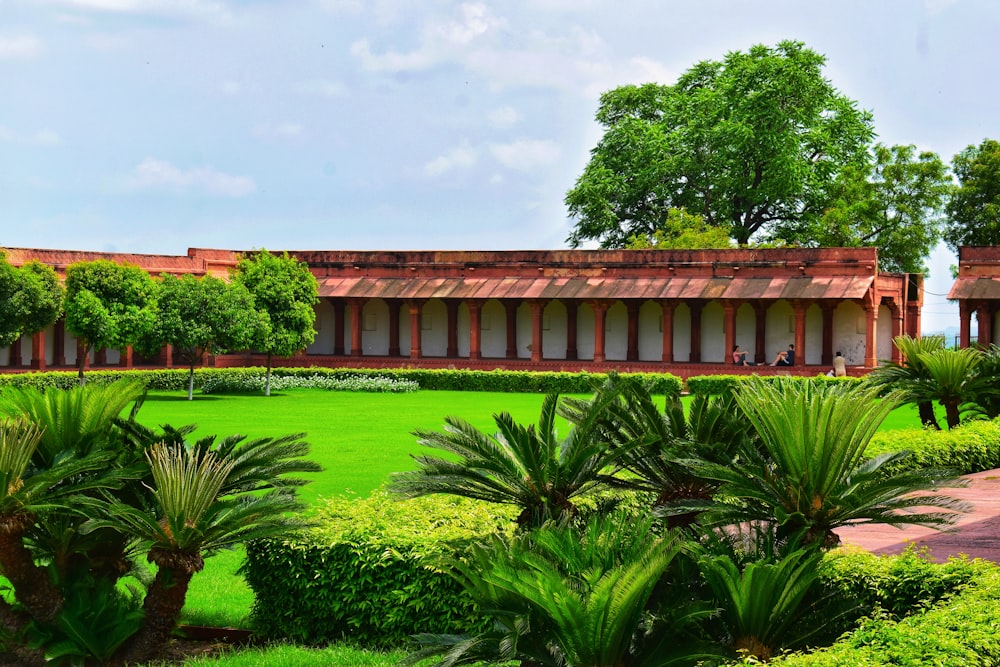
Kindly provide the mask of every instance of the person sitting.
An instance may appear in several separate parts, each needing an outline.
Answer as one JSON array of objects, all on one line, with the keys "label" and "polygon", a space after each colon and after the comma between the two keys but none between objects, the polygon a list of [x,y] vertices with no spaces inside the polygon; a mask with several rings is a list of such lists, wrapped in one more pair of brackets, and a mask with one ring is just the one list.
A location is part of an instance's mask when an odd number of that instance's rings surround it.
[{"label": "person sitting", "polygon": [[741,351],[739,345],[735,345],[732,352],[733,364],[743,366],[752,366],[756,364],[746,361],[747,351]]},{"label": "person sitting", "polygon": [[794,357],[795,353],[794,344],[789,344],[787,350],[778,352],[774,361],[769,365],[774,366],[794,366]]},{"label": "person sitting", "polygon": [[833,375],[836,377],[842,377],[846,376],[846,361],[839,350],[833,360]]}]

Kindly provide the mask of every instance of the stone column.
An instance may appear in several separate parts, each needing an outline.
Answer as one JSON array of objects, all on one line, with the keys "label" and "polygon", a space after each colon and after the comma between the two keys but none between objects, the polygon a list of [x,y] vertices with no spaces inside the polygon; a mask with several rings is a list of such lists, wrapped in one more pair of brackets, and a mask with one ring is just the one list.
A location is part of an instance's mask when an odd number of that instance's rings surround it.
[{"label": "stone column", "polygon": [[692,301],[689,306],[691,312],[690,351],[691,349],[689,362],[698,363],[702,362],[701,347],[701,317],[704,304],[697,301]]},{"label": "stone column", "polygon": [[730,301],[723,302],[724,324],[724,363],[728,360],[731,364],[731,355],[737,342],[735,333],[736,323],[737,303]]},{"label": "stone column", "polygon": [[21,367],[23,363],[21,344],[21,339],[19,336],[10,346],[9,365],[12,367]]},{"label": "stone column", "polygon": [[759,365],[767,364],[768,362],[766,347],[766,327],[767,305],[765,302],[754,302],[752,306],[755,314],[755,362]]},{"label": "stone column", "polygon": [[578,360],[578,342],[577,338],[578,318],[578,302],[571,300],[565,302],[567,317],[567,337],[566,360]]},{"label": "stone column", "polygon": [[878,305],[865,303],[864,307],[866,318],[866,341],[865,366],[869,368],[874,368],[878,365],[877,352],[877,335]]},{"label": "stone column", "polygon": [[544,309],[548,302],[541,300],[530,300],[529,304],[532,314],[532,328],[531,361],[538,362],[543,359],[543,337]]},{"label": "stone column", "polygon": [[611,304],[605,301],[595,301],[591,303],[594,316],[594,356],[593,360],[596,364],[606,362],[605,321],[606,313]]},{"label": "stone column", "polygon": [[355,357],[363,356],[363,309],[366,302],[362,299],[350,299],[348,304],[351,316],[351,339],[350,356]]},{"label": "stone column", "polygon": [[53,330],[53,339],[54,354],[53,365],[57,367],[66,366],[65,341],[65,319],[60,319],[55,322]]},{"label": "stone column", "polygon": [[637,301],[630,300],[625,302],[627,313],[627,344],[626,361],[638,361],[639,355],[639,313],[641,304]]},{"label": "stone column", "polygon": [[517,312],[520,301],[514,300],[504,300],[503,303],[505,309],[506,319],[506,359],[517,359]]},{"label": "stone column", "polygon": [[970,305],[967,300],[959,300],[960,324],[959,345],[962,349],[970,346],[971,330],[971,310]]},{"label": "stone column", "polygon": [[448,299],[444,301],[446,309],[447,322],[446,324],[447,338],[446,357],[453,358],[458,356],[458,334],[457,330],[458,322],[458,311],[460,302],[453,299]]},{"label": "stone column", "polygon": [[978,329],[977,344],[982,349],[988,348],[992,342],[992,327],[993,321],[992,311],[986,302],[979,304],[976,310]]},{"label": "stone column", "polygon": [[422,355],[421,337],[422,333],[422,302],[415,300],[407,300],[407,305],[409,310],[411,335],[410,336],[410,359],[419,359]]},{"label": "stone column", "polygon": [[825,366],[831,366],[833,361],[833,321],[836,304],[826,302],[821,303],[822,321],[822,342],[821,363]]},{"label": "stone column", "polygon": [[32,358],[30,364],[30,368],[40,371],[46,370],[45,347],[45,335],[44,330],[32,334]]},{"label": "stone column", "polygon": [[402,302],[396,299],[387,300],[387,304],[389,313],[389,321],[388,325],[389,343],[388,355],[391,357],[397,357],[401,356],[400,347],[400,310]]},{"label": "stone column", "polygon": [[481,345],[481,311],[483,306],[483,302],[476,300],[468,300],[465,302],[469,312],[470,340],[470,345],[469,360],[479,360],[482,358]]},{"label": "stone column", "polygon": [[807,302],[797,300],[792,303],[794,315],[794,341],[795,345],[794,366],[805,365],[806,344],[805,341]]},{"label": "stone column", "polygon": [[[903,309],[894,303],[890,305],[890,310],[892,317],[892,334],[893,340],[897,337],[903,336],[904,330]],[[900,351],[894,343],[891,349],[891,361],[899,364],[902,360]]]},{"label": "stone column", "polygon": [[344,333],[345,327],[345,302],[341,299],[332,299],[331,303],[334,313],[334,355],[344,355],[345,349]]},{"label": "stone column", "polygon": [[676,308],[676,301],[661,300],[660,304],[662,312],[662,362],[667,363],[673,363],[674,360],[673,353],[674,340],[673,342],[674,313]]}]

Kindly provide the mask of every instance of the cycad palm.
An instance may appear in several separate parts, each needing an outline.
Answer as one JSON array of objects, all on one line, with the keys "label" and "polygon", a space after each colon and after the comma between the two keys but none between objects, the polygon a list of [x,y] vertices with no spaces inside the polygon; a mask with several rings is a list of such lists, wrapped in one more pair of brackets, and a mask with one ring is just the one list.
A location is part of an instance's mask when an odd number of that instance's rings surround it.
[{"label": "cycad palm", "polygon": [[148,549],[148,560],[157,565],[156,577],[146,596],[143,608],[145,615],[141,628],[124,646],[115,659],[116,663],[140,662],[151,658],[176,626],[192,576],[203,568],[205,555],[257,538],[285,534],[302,524],[292,515],[303,508],[290,491],[280,489],[259,492],[260,485],[255,485],[252,490],[224,496],[225,489],[234,487],[231,476],[240,464],[234,457],[212,451],[196,451],[177,444],[161,445],[150,448],[148,455],[153,481],[153,493],[159,511],[154,515],[126,504],[112,504],[106,519],[92,522],[91,528],[112,528],[136,539]]},{"label": "cycad palm", "polygon": [[905,403],[911,403],[917,405],[922,426],[940,429],[934,413],[933,403],[918,389],[931,381],[926,367],[921,358],[923,354],[944,349],[945,340],[943,335],[931,335],[918,338],[907,336],[898,336],[893,339],[894,344],[901,354],[902,358],[901,362],[886,361],[867,376],[866,381],[872,384],[899,392],[900,400]]},{"label": "cycad palm", "polygon": [[946,418],[949,429],[955,428],[960,424],[963,405],[971,407],[982,392],[986,390],[994,390],[992,379],[978,375],[978,367],[983,358],[983,352],[975,348],[943,349],[918,355],[926,370],[928,381],[917,385],[911,389],[918,398],[927,401],[936,400],[945,408]]},{"label": "cycad palm", "polygon": [[700,474],[721,482],[717,499],[704,519],[708,524],[719,525],[761,521],[776,523],[787,536],[804,531],[804,541],[830,545],[839,542],[832,529],[846,524],[869,523],[941,525],[954,519],[954,513],[928,509],[960,510],[966,506],[952,499],[925,492],[957,483],[952,475],[929,469],[890,474],[883,467],[906,456],[903,452],[866,459],[865,448],[886,415],[899,403],[895,395],[879,397],[877,388],[859,389],[844,385],[792,382],[781,379],[771,384],[758,379],[748,382],[735,398],[760,438],[760,448],[745,447],[739,460],[731,466],[693,461],[689,464]]},{"label": "cycad palm", "polygon": [[508,412],[494,415],[497,433],[489,436],[462,419],[448,416],[444,432],[416,431],[420,444],[445,452],[453,458],[417,456],[418,470],[393,474],[390,490],[405,497],[414,497],[436,493],[450,494],[520,507],[522,511],[518,519],[519,526],[539,526],[547,520],[575,513],[574,498],[585,493],[600,482],[603,474],[615,461],[615,452],[601,439],[597,421],[601,407],[597,406],[586,418],[573,425],[564,439],[558,437],[556,422],[559,397],[553,394],[544,399],[538,424],[526,426],[516,423]]},{"label": "cycad palm", "polygon": [[[696,474],[681,463],[682,459],[696,458],[724,465],[729,464],[740,446],[751,439],[751,427],[739,415],[732,397],[710,397],[700,394],[692,400],[687,418],[683,406],[678,399],[668,400],[666,412],[659,410],[647,388],[639,380],[612,374],[596,392],[593,400],[566,400],[562,412],[573,423],[587,421],[597,410],[604,438],[617,449],[621,466],[633,475],[612,478],[609,483],[654,493],[656,507],[667,507],[678,501],[706,500],[712,497],[719,483]],[[690,512],[682,516],[669,516],[671,526],[688,525],[697,514]]]},{"label": "cycad palm", "polygon": [[590,519],[582,534],[568,523],[547,524],[537,531],[522,533],[508,543],[496,536],[488,545],[474,548],[467,561],[454,563],[458,577],[477,603],[495,622],[492,630],[478,637],[418,636],[427,649],[409,657],[410,665],[429,655],[444,655],[438,666],[519,660],[522,664],[583,667],[619,667],[625,665],[662,666],[691,663],[713,653],[687,634],[689,623],[709,613],[705,608],[687,602],[686,609],[671,608],[669,621],[657,616],[653,594],[681,547],[676,535],[656,536],[647,520],[634,524],[619,517],[596,517]]}]

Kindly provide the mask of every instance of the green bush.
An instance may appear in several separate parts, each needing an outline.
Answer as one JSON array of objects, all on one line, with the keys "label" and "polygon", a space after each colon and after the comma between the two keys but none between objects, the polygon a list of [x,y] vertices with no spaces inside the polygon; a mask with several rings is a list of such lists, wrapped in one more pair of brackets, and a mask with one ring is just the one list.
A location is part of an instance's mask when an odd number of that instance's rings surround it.
[{"label": "green bush", "polygon": [[363,500],[332,498],[317,511],[315,528],[294,540],[270,540],[250,543],[243,572],[256,597],[252,615],[257,632],[263,636],[313,644],[346,641],[372,647],[401,646],[415,633],[463,633],[481,631],[485,621],[457,581],[436,565],[445,556],[459,555],[472,541],[499,530],[513,529],[512,514],[492,505],[458,498],[435,496],[402,501],[392,498],[383,490]]},{"label": "green bush", "polygon": [[1000,467],[1000,420],[987,421],[968,421],[956,429],[939,431],[934,429],[890,431],[876,434],[872,439],[866,452],[869,456],[904,450],[912,452],[911,456],[894,464],[894,470],[938,467],[952,469],[961,474],[968,474]]},{"label": "green bush", "polygon": [[[303,367],[299,368],[276,367],[272,369],[272,378],[320,378],[332,381],[348,381],[352,378],[380,377],[395,382],[416,382],[421,389],[435,390],[578,394],[590,393],[606,379],[607,375],[582,372],[485,371],[438,369],[383,369]],[[171,391],[186,390],[189,370],[185,368],[170,369],[110,370],[93,370],[86,373],[86,382],[109,383],[124,377],[141,378],[148,389]],[[216,368],[195,368],[194,383],[196,388],[219,383],[236,385],[253,383],[267,371],[262,367]],[[23,386],[71,388],[78,384],[76,371],[52,371],[9,374],[0,374],[0,386]],[[650,387],[650,392],[657,395],[680,396],[683,382],[675,375],[656,373],[627,374],[639,378]]]},{"label": "green bush", "polygon": [[863,622],[860,627],[831,646],[809,653],[793,654],[775,659],[771,664],[783,667],[874,667],[887,665],[948,667],[993,666],[1000,664],[1000,635],[997,631],[997,620],[1000,616],[1000,567],[981,562],[970,566],[976,568],[975,574],[962,591],[941,601],[925,611],[897,619],[887,614],[875,614]]},{"label": "green bush", "polygon": [[824,375],[819,375],[811,377],[778,375],[719,375],[693,376],[687,379],[686,386],[689,393],[696,395],[720,396],[733,391],[742,384],[755,378],[770,381],[780,377],[786,381],[816,383],[848,383],[855,384],[861,382],[862,378],[848,377],[831,377]]}]

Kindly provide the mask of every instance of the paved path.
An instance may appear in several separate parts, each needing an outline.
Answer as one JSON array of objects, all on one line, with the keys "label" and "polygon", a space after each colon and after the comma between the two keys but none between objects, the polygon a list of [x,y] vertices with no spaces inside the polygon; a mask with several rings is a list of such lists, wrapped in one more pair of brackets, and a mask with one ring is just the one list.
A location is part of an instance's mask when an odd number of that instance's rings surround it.
[{"label": "paved path", "polygon": [[981,558],[1000,563],[1000,469],[964,476],[970,481],[966,488],[943,489],[944,494],[969,502],[973,510],[961,516],[954,526],[942,531],[916,526],[912,526],[901,529],[883,525],[868,525],[838,529],[837,533],[845,544],[855,545],[878,554],[898,554],[911,544],[929,548],[931,559],[944,562],[948,557],[964,554],[974,558]]}]

